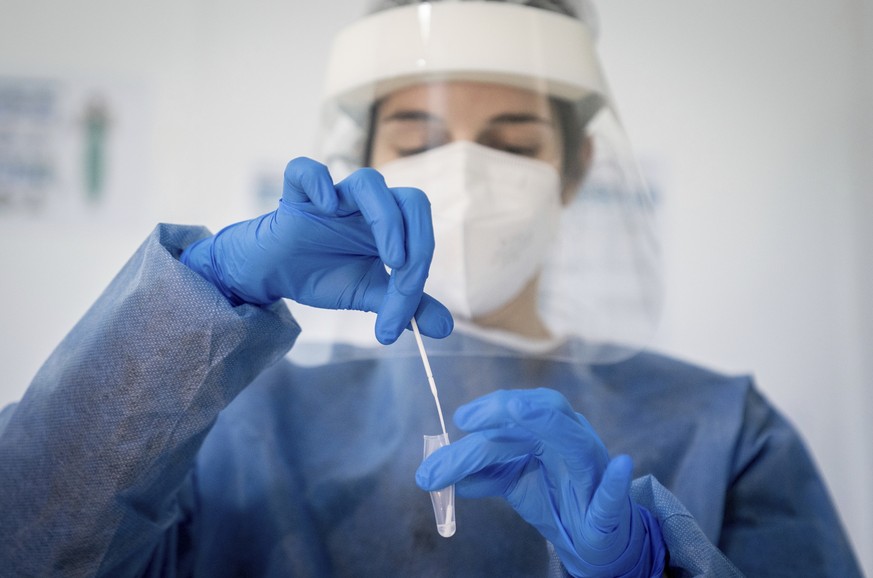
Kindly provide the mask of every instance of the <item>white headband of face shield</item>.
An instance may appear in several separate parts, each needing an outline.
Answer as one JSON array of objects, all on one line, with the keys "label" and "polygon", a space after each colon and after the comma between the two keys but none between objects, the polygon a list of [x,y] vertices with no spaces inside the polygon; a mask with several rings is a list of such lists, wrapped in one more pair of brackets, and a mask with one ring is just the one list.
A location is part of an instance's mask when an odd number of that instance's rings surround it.
[{"label": "white headband of face shield", "polygon": [[472,319],[495,311],[519,296],[534,280],[541,268],[557,230],[560,212],[560,178],[557,170],[546,162],[526,158],[465,141],[457,141],[428,151],[378,166],[390,187],[407,186],[422,189],[431,201],[436,247],[425,290],[462,319]]},{"label": "white headband of face shield", "polygon": [[326,71],[325,96],[328,101],[337,100],[346,111],[367,109],[368,105],[390,92],[432,78],[498,83],[541,92],[568,100],[577,100],[592,92],[607,96],[606,85],[598,61],[591,32],[586,24],[574,18],[543,9],[503,2],[422,2],[378,12],[347,26],[335,37]]}]

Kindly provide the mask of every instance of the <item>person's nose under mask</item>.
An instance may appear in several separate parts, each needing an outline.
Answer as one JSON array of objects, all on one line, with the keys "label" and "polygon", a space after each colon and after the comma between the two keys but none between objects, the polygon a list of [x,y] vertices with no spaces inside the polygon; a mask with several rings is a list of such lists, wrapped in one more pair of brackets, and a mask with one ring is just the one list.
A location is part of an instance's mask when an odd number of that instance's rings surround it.
[{"label": "person's nose under mask", "polygon": [[425,290],[461,318],[472,319],[489,313],[512,301],[528,284],[540,269],[559,225],[560,207],[560,177],[557,170],[549,164],[465,141],[457,141],[422,153],[388,162],[378,168],[390,187],[415,187],[423,190],[431,201],[436,247]]}]

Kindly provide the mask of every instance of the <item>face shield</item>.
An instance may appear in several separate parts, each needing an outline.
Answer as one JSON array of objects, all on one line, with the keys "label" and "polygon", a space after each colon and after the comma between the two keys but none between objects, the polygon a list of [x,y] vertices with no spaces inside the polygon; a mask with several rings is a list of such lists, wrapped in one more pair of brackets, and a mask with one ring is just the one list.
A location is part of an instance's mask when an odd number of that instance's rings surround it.
[{"label": "face shield", "polygon": [[[413,3],[377,12],[346,28],[336,37],[327,70],[321,152],[336,182],[365,165],[381,171],[390,187],[420,187],[431,201],[437,247],[425,290],[448,306],[456,320],[455,333],[445,340],[426,340],[429,355],[531,355],[582,363],[614,362],[637,352],[652,336],[659,315],[661,291],[652,199],[637,167],[607,90],[589,26],[579,19],[548,10],[510,3],[449,1]],[[373,336],[374,314],[313,310],[291,303],[291,307],[304,329],[291,358],[309,364],[360,356],[419,355],[411,335],[404,335],[394,346],[380,346]]]}]

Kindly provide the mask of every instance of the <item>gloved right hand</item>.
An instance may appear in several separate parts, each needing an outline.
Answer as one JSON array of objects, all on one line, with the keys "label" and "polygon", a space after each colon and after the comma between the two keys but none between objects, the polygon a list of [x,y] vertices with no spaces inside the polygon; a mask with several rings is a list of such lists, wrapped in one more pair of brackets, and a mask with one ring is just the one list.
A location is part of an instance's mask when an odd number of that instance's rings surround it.
[{"label": "gloved right hand", "polygon": [[659,521],[646,509],[633,502],[630,496],[632,464],[629,456],[619,456],[610,460],[605,446],[586,418],[573,410],[566,398],[557,391],[542,388],[494,391],[459,408],[454,415],[457,426],[470,433],[454,443],[436,450],[419,467],[415,478],[422,489],[433,491],[455,484],[458,496],[468,498],[501,496],[528,522],[553,544],[566,570],[573,576],[661,576],[667,553]]},{"label": "gloved right hand", "polygon": [[[326,166],[307,158],[297,158],[288,163],[284,176],[283,196],[276,211],[226,227],[215,235],[192,244],[182,254],[181,261],[211,282],[234,304],[268,305],[283,297],[314,307],[377,312],[375,332],[378,340],[385,344],[394,342],[415,315],[422,334],[434,337],[446,337],[453,328],[452,316],[443,305],[423,292],[434,249],[430,204],[423,192],[412,188],[389,188],[380,174],[372,169],[360,169],[335,186]],[[392,269],[390,276],[385,269],[385,264]]]}]

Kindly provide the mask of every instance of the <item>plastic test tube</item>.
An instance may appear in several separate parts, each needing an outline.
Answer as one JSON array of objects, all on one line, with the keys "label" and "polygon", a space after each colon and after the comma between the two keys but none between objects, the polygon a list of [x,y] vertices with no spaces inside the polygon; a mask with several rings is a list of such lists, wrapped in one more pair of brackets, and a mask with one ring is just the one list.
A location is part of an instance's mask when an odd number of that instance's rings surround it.
[{"label": "plastic test tube", "polygon": [[[454,484],[440,490],[430,492],[438,533],[442,536],[447,538],[453,536],[456,532],[454,489]],[[436,435],[424,435],[424,458],[426,458],[434,451],[439,448],[449,444],[449,439],[447,433]]]},{"label": "plastic test tube", "polygon": [[[428,457],[432,452],[441,447],[449,445],[449,440],[439,400],[438,392],[415,318],[411,318],[411,324],[428,380],[431,392],[433,396],[443,433],[438,435],[424,435],[424,458]],[[438,532],[442,536],[447,538],[453,536],[456,530],[454,491],[454,485],[430,493]]]}]

